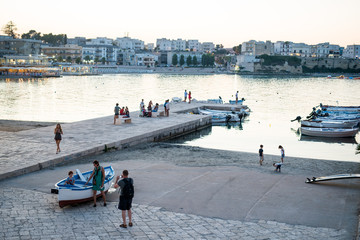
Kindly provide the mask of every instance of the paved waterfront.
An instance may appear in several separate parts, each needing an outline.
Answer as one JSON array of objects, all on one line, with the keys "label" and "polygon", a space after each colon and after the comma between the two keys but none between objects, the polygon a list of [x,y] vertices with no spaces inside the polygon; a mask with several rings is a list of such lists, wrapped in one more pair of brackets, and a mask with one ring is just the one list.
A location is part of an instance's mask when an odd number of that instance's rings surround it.
[{"label": "paved waterfront", "polygon": [[[68,169],[88,171],[94,157],[82,157],[93,153],[94,149],[103,150],[105,144],[112,146],[137,136],[146,136],[152,131],[158,131],[184,123],[188,123],[201,116],[181,114],[173,114],[168,118],[142,118],[134,117],[132,124],[116,126],[112,125],[112,116],[72,123],[64,124],[64,138],[61,154],[55,155],[56,148],[53,138],[53,127],[47,127],[13,133],[0,132],[1,156],[0,165],[3,176],[15,168],[23,175],[0,180],[0,239],[345,239],[353,239],[357,235],[359,198],[359,180],[343,180],[335,183],[315,184],[304,184],[305,179],[316,174],[328,174],[341,170],[347,172],[359,168],[357,163],[315,161],[311,159],[287,158],[281,174],[274,173],[270,163],[279,157],[267,155],[264,166],[258,167],[258,158],[256,154],[203,149],[163,144],[140,148],[130,148],[95,156],[104,165],[112,165],[118,175],[125,167],[135,180],[136,195],[134,199],[134,227],[126,229],[119,228],[121,216],[116,207],[118,197],[116,192],[107,194],[109,206],[93,208],[91,202],[74,206],[59,208],[56,195],[49,194],[50,190],[59,179],[66,177]],[[189,104],[181,103],[171,108],[184,109],[188,108]],[[70,163],[64,166],[50,166],[58,162]],[[39,165],[51,167],[37,172]],[[81,157],[80,162],[73,162],[74,157]]]},{"label": "paved waterfront", "polygon": [[94,208],[89,204],[83,204],[79,206],[61,209],[57,204],[56,196],[48,194],[14,188],[1,189],[0,190],[0,239],[15,239],[87,239],[91,240],[100,239],[205,239],[316,239],[343,239],[344,230],[316,227],[318,228],[262,220],[254,222],[248,222],[215,218],[203,217],[191,214],[187,214],[165,211],[161,208],[144,205],[134,204],[133,209],[133,218],[134,226],[123,229],[119,227],[121,214],[117,207],[117,203],[111,201],[106,208],[98,204],[98,208]]},{"label": "paved waterfront", "polygon": [[53,133],[55,126],[46,127],[17,132],[4,132],[0,131],[0,180],[7,177],[17,176],[26,173],[34,171],[60,163],[72,160],[82,156],[101,152],[105,149],[105,145],[110,148],[112,147],[123,148],[136,144],[153,140],[154,136],[157,134],[161,135],[170,131],[175,128],[185,128],[191,124],[202,119],[210,119],[204,115],[182,114],[177,114],[173,112],[199,107],[204,104],[195,104],[180,103],[176,104],[171,104],[170,117],[148,118],[144,118],[138,117],[139,111],[131,112],[132,124],[113,125],[113,116],[104,117],[71,123],[62,124],[62,128],[64,133],[61,145],[62,153],[56,154],[56,146]]}]

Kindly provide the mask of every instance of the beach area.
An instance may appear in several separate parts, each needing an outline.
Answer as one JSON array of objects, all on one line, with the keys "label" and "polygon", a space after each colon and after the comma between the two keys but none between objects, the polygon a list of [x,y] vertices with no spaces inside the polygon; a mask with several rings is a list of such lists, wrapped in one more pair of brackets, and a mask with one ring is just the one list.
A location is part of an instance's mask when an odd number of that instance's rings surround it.
[{"label": "beach area", "polygon": [[[320,160],[305,158],[285,157],[281,173],[275,172],[272,163],[279,161],[281,156],[265,154],[264,164],[260,167],[258,154],[252,153],[211,149],[187,146],[165,142],[141,144],[120,150],[110,150],[105,153],[80,157],[37,171],[0,181],[1,222],[1,237],[5,239],[17,239],[23,237],[29,239],[89,239],[95,236],[99,239],[196,239],[356,239],[358,232],[358,212],[360,192],[359,180],[353,179],[315,184],[305,184],[307,178],[343,173],[360,173],[359,163]],[[117,208],[118,192],[111,189],[107,195],[108,207],[93,208],[91,202],[60,208],[57,202],[57,196],[49,192],[56,182],[65,177],[68,171],[78,169],[85,171],[91,170],[93,160],[98,160],[102,166],[112,165],[117,175],[127,168],[135,182],[135,194],[133,209],[134,228],[122,229],[118,227],[121,217]],[[50,123],[30,123],[24,124],[14,121],[6,125],[12,125],[13,131],[24,128],[24,133],[49,127],[34,128]],[[91,230],[86,227],[90,222],[95,230]]]}]

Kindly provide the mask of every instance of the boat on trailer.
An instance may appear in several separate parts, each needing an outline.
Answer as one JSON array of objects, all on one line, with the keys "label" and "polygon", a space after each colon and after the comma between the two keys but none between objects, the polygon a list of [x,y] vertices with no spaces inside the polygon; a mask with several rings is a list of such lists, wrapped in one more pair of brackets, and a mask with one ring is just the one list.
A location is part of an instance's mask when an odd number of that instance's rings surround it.
[{"label": "boat on trailer", "polygon": [[[65,207],[63,206],[84,202],[93,200],[92,179],[89,179],[90,175],[91,175],[93,170],[83,173],[80,172],[80,170],[76,169],[76,174],[73,176],[75,180],[75,185],[65,184],[66,178],[56,183],[55,186],[56,191],[54,192],[58,194],[59,207]],[[106,193],[110,187],[115,174],[114,170],[111,165],[104,168],[105,173],[104,188],[104,192]],[[101,193],[100,191],[97,191],[96,196],[100,197]],[[89,180],[88,184],[85,186],[84,184]]]},{"label": "boat on trailer", "polygon": [[319,137],[354,137],[357,133],[359,129],[360,128],[323,128],[305,127],[301,127],[301,134],[310,136]]}]

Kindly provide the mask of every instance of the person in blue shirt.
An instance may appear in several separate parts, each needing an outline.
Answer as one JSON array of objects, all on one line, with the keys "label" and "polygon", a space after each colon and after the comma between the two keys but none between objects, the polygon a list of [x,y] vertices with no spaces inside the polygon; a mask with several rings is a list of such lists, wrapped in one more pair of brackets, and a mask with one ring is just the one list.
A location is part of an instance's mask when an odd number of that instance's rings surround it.
[{"label": "person in blue shirt", "polygon": [[74,172],[70,171],[69,170],[68,177],[65,182],[65,184],[74,185],[75,183],[75,178],[73,177],[73,173]]}]

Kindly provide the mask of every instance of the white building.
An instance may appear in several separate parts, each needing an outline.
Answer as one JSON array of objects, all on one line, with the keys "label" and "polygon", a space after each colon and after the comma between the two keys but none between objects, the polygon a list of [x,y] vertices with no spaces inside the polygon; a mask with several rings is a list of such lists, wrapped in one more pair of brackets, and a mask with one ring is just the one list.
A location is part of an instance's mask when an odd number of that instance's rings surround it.
[{"label": "white building", "polygon": [[254,72],[254,64],[261,61],[259,60],[261,59],[256,59],[256,56],[252,55],[245,55],[241,54],[236,57],[236,64],[234,69],[232,70],[243,72]]},{"label": "white building", "polygon": [[270,42],[272,41],[265,41],[267,42],[251,40],[250,41],[242,43],[241,53],[245,55],[250,55],[257,56],[265,54],[269,55],[273,55],[274,51],[274,45]]},{"label": "white building", "polygon": [[294,44],[293,42],[285,41],[276,41],[278,42],[274,43],[274,54],[279,55],[289,56],[292,51],[292,45]]},{"label": "white building", "polygon": [[141,53],[143,54],[135,54],[135,62],[136,66],[145,66],[154,67],[156,62],[158,61],[158,56],[153,54],[145,53]]},{"label": "white building", "polygon": [[360,45],[355,45],[355,44],[353,45],[347,45],[346,49],[344,49],[343,56],[343,57],[347,58],[358,59],[360,58]]},{"label": "white building", "polygon": [[129,37],[124,37],[122,38],[118,38],[114,41],[117,46],[121,49],[129,49],[139,51],[144,49],[144,41],[142,41],[138,39],[132,39]]},{"label": "white building", "polygon": [[290,51],[290,56],[310,57],[311,55],[311,46],[308,45],[304,43],[292,43],[291,46]]},{"label": "white building", "polygon": [[172,47],[172,41],[168,39],[164,38],[160,38],[162,39],[157,39],[156,43],[156,47],[157,47],[159,51],[171,51]]},{"label": "white building", "polygon": [[201,45],[201,51],[205,52],[209,52],[209,53],[214,51],[215,47],[214,43],[210,42],[203,42]]},{"label": "white building", "polygon": [[176,40],[171,40],[171,50],[174,51],[185,51],[186,49],[186,40],[178,39]]},{"label": "white building", "polygon": [[189,49],[191,51],[201,51],[201,43],[197,40],[188,40],[187,43],[187,49]]},{"label": "white building", "polygon": [[82,48],[82,58],[83,60],[87,59],[87,56],[89,56],[90,60],[95,61],[95,60],[102,61],[104,58],[106,62],[115,64],[117,61],[117,57],[119,49],[118,47],[107,45],[87,45]]}]

